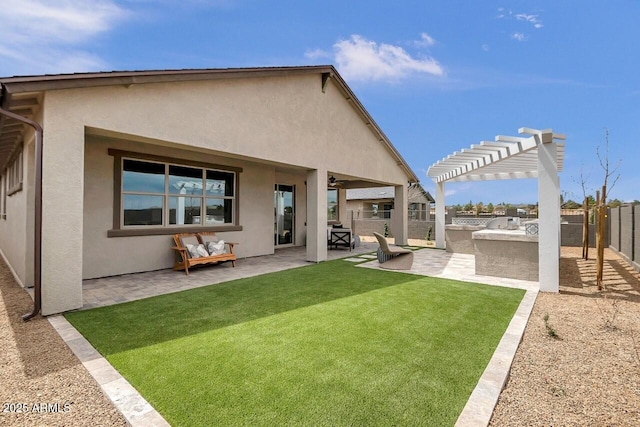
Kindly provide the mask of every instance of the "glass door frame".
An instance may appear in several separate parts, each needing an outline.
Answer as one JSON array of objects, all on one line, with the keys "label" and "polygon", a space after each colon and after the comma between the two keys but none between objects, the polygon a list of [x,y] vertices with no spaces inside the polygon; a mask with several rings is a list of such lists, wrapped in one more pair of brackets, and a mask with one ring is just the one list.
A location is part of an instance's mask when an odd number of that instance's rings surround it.
[{"label": "glass door frame", "polygon": [[[278,248],[295,246],[295,220],[296,216],[295,209],[295,185],[287,184],[274,184],[274,248]],[[284,192],[291,193],[291,206],[278,203],[278,192]],[[287,218],[286,208],[291,207],[290,218]],[[284,211],[280,213],[278,212],[280,208]],[[285,228],[288,222],[289,227]],[[287,188],[284,190],[280,189],[282,188]],[[284,196],[281,200],[285,200]],[[288,230],[288,234],[284,233]]]}]

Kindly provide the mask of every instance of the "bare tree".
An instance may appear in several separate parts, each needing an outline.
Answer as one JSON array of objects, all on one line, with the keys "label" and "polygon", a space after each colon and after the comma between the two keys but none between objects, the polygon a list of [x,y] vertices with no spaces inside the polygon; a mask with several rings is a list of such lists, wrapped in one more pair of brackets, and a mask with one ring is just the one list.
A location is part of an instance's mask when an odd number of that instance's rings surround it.
[{"label": "bare tree", "polygon": [[[603,290],[603,282],[604,251],[606,232],[607,195],[613,188],[619,179],[620,175],[616,173],[620,165],[621,161],[620,159],[612,169],[609,162],[609,131],[605,127],[605,151],[604,156],[600,154],[599,146],[597,149],[597,155],[601,166],[604,171],[604,180],[602,188],[602,193],[597,192],[596,215],[596,248],[597,254],[596,265],[597,269],[596,274],[596,281],[598,290]],[[610,187],[608,187],[609,179],[616,175]]]},{"label": "bare tree", "polygon": [[589,243],[589,198],[586,187],[590,174],[590,172],[585,176],[583,167],[581,167],[580,172],[579,182],[581,186],[583,195],[583,221],[582,244],[582,258],[586,260],[588,259]]}]

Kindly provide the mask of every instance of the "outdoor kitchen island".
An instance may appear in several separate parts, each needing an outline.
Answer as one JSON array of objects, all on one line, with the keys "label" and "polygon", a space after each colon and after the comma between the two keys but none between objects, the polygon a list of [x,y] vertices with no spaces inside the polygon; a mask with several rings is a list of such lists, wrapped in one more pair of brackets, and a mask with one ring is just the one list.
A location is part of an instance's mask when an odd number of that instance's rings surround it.
[{"label": "outdoor kitchen island", "polygon": [[524,227],[515,229],[484,229],[472,232],[475,260],[475,272],[479,275],[493,276],[533,281],[539,281],[539,267],[538,234],[526,234]]}]

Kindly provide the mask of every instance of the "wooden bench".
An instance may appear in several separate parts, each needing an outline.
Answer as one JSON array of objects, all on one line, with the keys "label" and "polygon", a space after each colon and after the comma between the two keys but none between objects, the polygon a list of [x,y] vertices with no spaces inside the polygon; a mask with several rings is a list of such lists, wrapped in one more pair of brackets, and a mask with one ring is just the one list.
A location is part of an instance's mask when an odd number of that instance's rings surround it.
[{"label": "wooden bench", "polygon": [[238,243],[228,242],[224,242],[228,252],[223,254],[212,255],[197,257],[191,257],[186,245],[189,244],[189,240],[195,245],[202,244],[206,246],[206,243],[210,241],[218,241],[214,232],[203,232],[199,233],[179,233],[172,236],[175,244],[172,248],[175,255],[175,262],[173,268],[174,271],[185,270],[186,274],[189,275],[189,268],[197,265],[216,264],[223,262],[231,261],[234,268],[237,257],[233,252],[234,245]]}]

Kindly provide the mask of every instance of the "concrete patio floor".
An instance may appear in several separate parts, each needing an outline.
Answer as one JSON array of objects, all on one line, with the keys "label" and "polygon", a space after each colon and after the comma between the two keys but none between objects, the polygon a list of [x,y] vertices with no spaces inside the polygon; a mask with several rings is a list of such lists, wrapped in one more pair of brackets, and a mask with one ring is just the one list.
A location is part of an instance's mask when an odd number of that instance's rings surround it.
[{"label": "concrete patio floor", "polygon": [[[210,285],[308,265],[305,247],[290,247],[276,250],[273,255],[246,258],[237,260],[235,269],[230,263],[190,269],[190,275],[168,269],[85,280],[83,282],[83,309],[88,309],[116,304]],[[475,259],[474,255],[454,254],[435,249],[425,249],[415,252],[413,268],[406,273],[523,289],[537,292],[539,288],[538,282],[533,282],[488,276],[475,275]],[[374,253],[378,247],[377,243],[363,242],[352,251],[343,248],[328,250],[328,260],[343,258],[361,263],[367,259],[363,255]],[[381,265],[370,255],[371,262],[360,264],[361,267],[379,269]]]},{"label": "concrete patio floor", "polygon": [[[190,274],[186,275],[183,271],[175,271],[168,269],[85,280],[83,282],[83,309],[88,309],[116,304],[210,285],[253,276],[299,267],[310,264],[306,259],[306,247],[289,247],[277,249],[273,255],[269,255],[239,259],[235,268],[229,263],[212,266],[197,267],[190,269]],[[350,252],[348,248],[341,248],[328,250],[328,259],[330,260],[374,252],[378,249],[378,244],[363,242]]]}]

